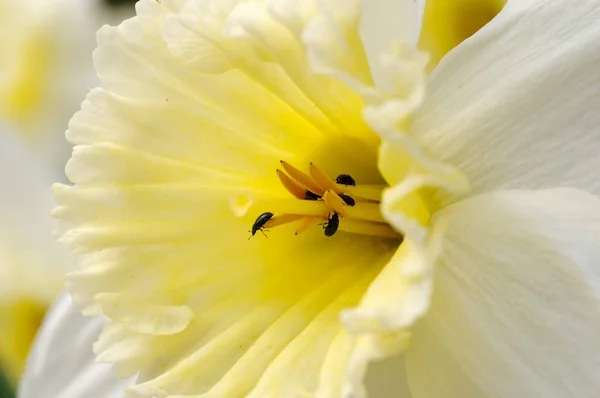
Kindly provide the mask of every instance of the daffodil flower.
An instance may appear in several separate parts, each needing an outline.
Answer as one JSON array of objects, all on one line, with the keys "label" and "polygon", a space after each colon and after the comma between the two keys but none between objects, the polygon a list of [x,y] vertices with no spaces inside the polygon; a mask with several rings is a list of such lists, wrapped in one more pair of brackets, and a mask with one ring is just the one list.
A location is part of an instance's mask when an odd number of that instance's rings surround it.
[{"label": "daffodil flower", "polygon": [[[600,350],[599,273],[600,186],[597,182],[600,84],[600,3],[590,0],[512,1],[487,25],[447,54],[426,79],[427,55],[416,49],[414,36],[383,37],[377,26],[394,17],[384,6],[362,1],[241,1],[143,0],[137,4],[138,16],[115,28],[102,28],[94,60],[104,87],[93,91],[70,123],[67,137],[76,147],[66,170],[74,186],[55,185],[59,237],[70,244],[79,266],[69,277],[68,287],[75,303],[88,315],[101,314],[108,320],[93,351],[121,377],[139,376],[125,397],[211,398],[216,397],[364,397],[363,379],[370,362],[403,353],[404,369],[396,378],[405,379],[413,397],[592,397],[599,391]],[[408,22],[418,20],[418,12],[406,12]],[[35,386],[34,377],[25,380],[24,389]],[[59,337],[63,327],[49,325]],[[54,352],[51,343],[39,349]]]}]

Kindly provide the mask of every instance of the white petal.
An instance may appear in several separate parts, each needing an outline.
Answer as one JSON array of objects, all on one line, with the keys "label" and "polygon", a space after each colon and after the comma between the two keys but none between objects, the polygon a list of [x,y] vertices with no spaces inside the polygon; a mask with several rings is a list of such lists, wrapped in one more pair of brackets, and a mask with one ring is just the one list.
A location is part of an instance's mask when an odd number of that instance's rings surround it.
[{"label": "white petal", "polygon": [[411,394],[409,388],[405,370],[404,357],[398,356],[379,362],[375,362],[370,365],[366,376],[365,383],[369,397],[378,398],[411,398]]},{"label": "white petal", "polygon": [[350,332],[358,334],[365,333],[383,333],[396,331],[409,326],[428,309],[431,289],[431,280],[429,276],[430,262],[422,247],[414,242],[407,239],[402,244],[390,261],[373,281],[362,298],[360,304],[355,308],[343,311],[341,315],[342,322]]},{"label": "white petal", "polygon": [[384,87],[389,84],[388,77],[380,60],[381,55],[389,53],[393,43],[402,42],[416,44],[420,32],[425,4],[425,0],[365,0],[362,5],[363,11],[360,31],[373,76],[378,87]]},{"label": "white petal", "polygon": [[480,31],[457,47],[445,57],[431,76],[424,104],[414,119],[413,133],[423,146],[434,156],[452,163],[467,174],[476,193],[502,188],[534,189],[569,186],[600,195],[600,180],[596,177],[599,167],[600,101],[600,30],[600,3],[592,0],[574,1],[558,0],[521,0],[509,2],[501,13]]},{"label": "white petal", "polygon": [[92,343],[98,338],[102,325],[102,319],[97,317],[83,317],[71,303],[70,297],[66,294],[62,294],[49,312],[32,348],[26,369],[19,388],[19,398],[57,397],[64,398],[122,398],[124,388],[133,383],[133,380],[118,380],[111,374],[109,365],[95,364],[92,349]]},{"label": "white petal", "polygon": [[600,244],[600,200],[582,191],[566,188],[536,191],[504,191],[472,197],[444,209],[433,222],[448,223],[442,242],[442,253],[437,267],[431,310],[414,329],[414,338],[407,354],[407,372],[412,393],[415,398],[460,397],[563,398],[596,396],[600,390],[600,314],[599,310],[600,288]]}]

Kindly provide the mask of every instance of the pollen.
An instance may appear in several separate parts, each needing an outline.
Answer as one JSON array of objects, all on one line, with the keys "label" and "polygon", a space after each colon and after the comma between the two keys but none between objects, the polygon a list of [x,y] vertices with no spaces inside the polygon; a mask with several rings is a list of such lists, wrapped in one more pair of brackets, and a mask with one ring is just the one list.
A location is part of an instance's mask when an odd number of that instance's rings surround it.
[{"label": "pollen", "polygon": [[[293,233],[297,235],[317,225],[322,225],[324,230],[324,236],[332,236],[338,231],[349,233],[383,237],[402,240],[402,236],[396,231],[390,227],[381,215],[379,209],[382,193],[386,186],[362,185],[345,173],[346,178],[341,179],[333,179],[324,171],[313,163],[309,163],[308,174],[284,161],[280,161],[281,169],[276,169],[276,174],[281,184],[296,200],[293,204],[286,203],[284,211],[269,213],[273,215],[265,222],[264,213],[258,216],[251,231],[256,232],[255,225],[260,224],[262,231],[286,224],[297,223]],[[346,185],[350,178],[355,185]],[[330,228],[334,222],[337,228]]]}]

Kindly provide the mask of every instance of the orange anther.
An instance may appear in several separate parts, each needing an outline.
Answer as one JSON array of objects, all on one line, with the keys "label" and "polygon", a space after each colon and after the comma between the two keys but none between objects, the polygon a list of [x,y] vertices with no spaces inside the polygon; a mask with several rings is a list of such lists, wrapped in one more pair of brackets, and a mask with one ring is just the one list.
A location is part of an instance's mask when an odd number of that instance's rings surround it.
[{"label": "orange anther", "polygon": [[295,232],[296,235],[303,232],[312,226],[316,225],[318,223],[324,219],[322,217],[314,216],[307,216],[309,217],[305,217],[296,229]]},{"label": "orange anther", "polygon": [[293,214],[280,214],[282,215],[275,216],[270,219],[265,225],[264,227],[266,228],[270,228],[289,223],[297,221],[302,219],[306,217],[305,215]]},{"label": "orange anther", "polygon": [[312,163],[310,163],[309,171],[311,176],[323,191],[331,190],[337,193],[338,195],[344,193],[329,176],[324,172]]},{"label": "orange anther", "polygon": [[290,165],[290,164],[284,161],[280,161],[283,168],[288,175],[296,182],[312,192],[321,196],[324,194],[325,190],[323,189],[314,181],[312,177]]},{"label": "orange anther", "polygon": [[346,205],[344,201],[338,194],[331,190],[329,190],[322,196],[327,206],[333,211],[344,217],[349,216],[345,208]]},{"label": "orange anther", "polygon": [[301,186],[293,180],[286,174],[282,170],[277,169],[277,174],[283,186],[295,197],[300,200],[304,200],[306,196],[306,189]]}]

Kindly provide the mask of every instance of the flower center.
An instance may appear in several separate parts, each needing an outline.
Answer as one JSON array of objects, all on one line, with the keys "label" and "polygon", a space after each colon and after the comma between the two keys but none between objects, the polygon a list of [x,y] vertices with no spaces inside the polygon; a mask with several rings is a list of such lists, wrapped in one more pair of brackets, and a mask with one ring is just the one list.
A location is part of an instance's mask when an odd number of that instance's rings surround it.
[{"label": "flower center", "polygon": [[324,236],[329,237],[333,236],[339,231],[402,240],[402,236],[388,225],[382,216],[379,209],[382,192],[386,185],[357,185],[353,177],[347,174],[340,174],[334,180],[314,164],[310,163],[307,174],[284,161],[281,161],[281,169],[275,170],[282,186],[297,200],[284,204],[285,211],[281,213],[266,212],[259,215],[255,221],[250,232],[254,236],[258,231],[263,233],[271,228],[290,223],[298,223],[293,233],[298,234],[312,227],[319,225],[323,228]]}]

